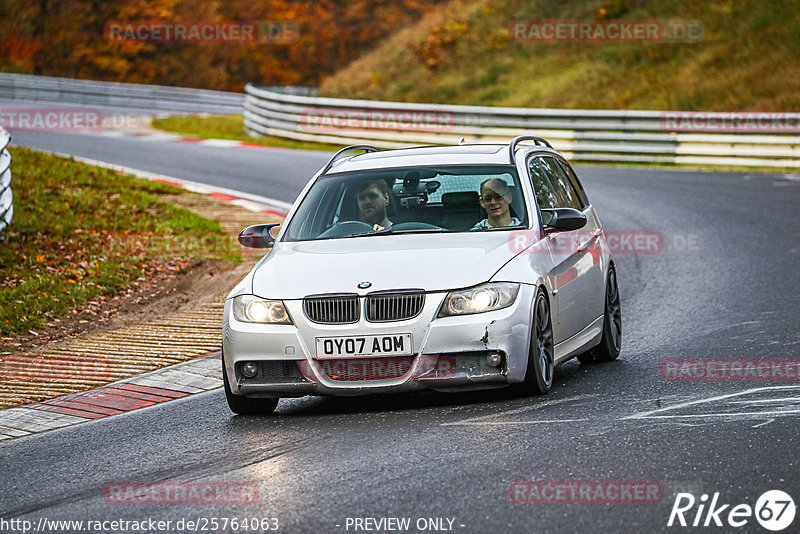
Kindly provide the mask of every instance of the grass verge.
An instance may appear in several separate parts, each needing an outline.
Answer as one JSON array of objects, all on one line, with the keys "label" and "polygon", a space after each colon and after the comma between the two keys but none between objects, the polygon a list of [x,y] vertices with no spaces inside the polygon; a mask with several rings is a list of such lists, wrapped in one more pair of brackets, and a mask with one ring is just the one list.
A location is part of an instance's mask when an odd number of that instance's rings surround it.
[{"label": "grass verge", "polygon": [[119,174],[64,158],[16,147],[12,149],[15,203],[15,217],[0,246],[0,333],[7,335],[23,333],[48,325],[60,316],[82,307],[92,298],[102,295],[113,295],[137,281],[157,272],[181,269],[192,258],[210,258],[240,262],[240,252],[234,241],[223,232],[218,222],[209,220],[159,198],[163,195],[179,193],[180,189],[168,185]]},{"label": "grass verge", "polygon": [[202,138],[224,139],[241,141],[261,145],[297,149],[332,151],[339,150],[344,145],[339,145],[304,141],[288,139],[275,136],[252,137],[245,131],[242,114],[230,114],[228,115],[196,116],[187,116],[160,118],[153,119],[151,124],[154,128],[177,134]]},{"label": "grass verge", "polygon": [[[711,0],[704,2],[677,0],[646,2],[639,0],[572,0],[564,3],[545,0],[452,0],[427,13],[419,22],[398,30],[348,66],[322,81],[319,96],[414,102],[544,108],[739,111],[795,111],[800,104],[800,78],[797,74],[800,55],[799,13],[796,0]],[[701,26],[701,35],[684,42],[580,39],[526,40],[526,23],[520,36],[515,31],[521,21],[549,21],[601,23],[614,20],[664,22],[665,36],[675,19]]]}]

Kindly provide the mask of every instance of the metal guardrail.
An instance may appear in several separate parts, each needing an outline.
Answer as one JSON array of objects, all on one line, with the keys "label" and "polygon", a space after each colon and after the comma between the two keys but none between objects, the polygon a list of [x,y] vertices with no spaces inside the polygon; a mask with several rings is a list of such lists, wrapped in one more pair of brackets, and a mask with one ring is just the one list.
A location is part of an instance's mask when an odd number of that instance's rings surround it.
[{"label": "metal guardrail", "polygon": [[179,113],[240,113],[245,96],[240,93],[151,85],[94,81],[18,74],[0,73],[0,99],[33,100],[128,108]]},{"label": "metal guardrail", "polygon": [[[0,73],[0,100],[29,101],[40,101],[110,107],[133,111],[180,113],[240,113],[244,100],[244,94],[196,89],[123,83],[105,82],[5,73]],[[14,213],[10,171],[11,157],[7,149],[11,135],[0,125],[0,234],[10,225]]]},{"label": "metal guardrail", "polygon": [[11,162],[11,156],[7,149],[10,139],[10,134],[0,126],[0,235],[10,225],[13,217],[13,196],[11,188],[11,172],[10,168]]},{"label": "metal guardrail", "polygon": [[[800,138],[799,134],[691,133],[670,130],[669,112],[651,111],[580,110],[434,105],[311,97],[268,88],[259,88],[250,84],[245,88],[244,124],[251,136],[271,135],[300,140],[345,144],[371,143],[388,148],[399,148],[422,144],[456,144],[463,137],[469,142],[506,144],[516,135],[529,134],[546,138],[560,151],[573,160],[582,161],[728,165],[779,167],[800,167]],[[794,132],[800,132],[800,113],[781,113],[794,127]],[[709,112],[707,118],[720,120],[729,114]]]}]

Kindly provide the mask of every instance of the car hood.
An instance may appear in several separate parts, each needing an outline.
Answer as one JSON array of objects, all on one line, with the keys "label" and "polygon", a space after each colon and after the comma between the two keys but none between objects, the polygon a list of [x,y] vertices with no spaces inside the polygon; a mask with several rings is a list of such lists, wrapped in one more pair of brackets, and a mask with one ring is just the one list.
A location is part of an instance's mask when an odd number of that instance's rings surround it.
[{"label": "car hood", "polygon": [[[284,299],[299,299],[309,295],[328,293],[352,293],[365,294],[376,291],[396,289],[421,289],[432,291],[468,287],[487,281],[516,254],[509,245],[512,232],[499,231],[442,235],[414,234],[278,243],[275,248],[252,272],[253,293],[265,298]],[[370,282],[369,288],[358,288],[360,282]]]}]

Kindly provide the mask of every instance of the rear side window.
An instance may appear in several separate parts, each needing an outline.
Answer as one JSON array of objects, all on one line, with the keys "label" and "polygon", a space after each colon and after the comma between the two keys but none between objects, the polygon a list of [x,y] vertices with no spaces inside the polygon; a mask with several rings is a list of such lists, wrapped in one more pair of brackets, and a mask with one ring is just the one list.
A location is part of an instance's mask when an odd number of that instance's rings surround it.
[{"label": "rear side window", "polygon": [[569,183],[576,193],[584,208],[590,204],[586,193],[571,166],[565,161],[557,157],[557,162],[566,174],[569,180]]},{"label": "rear side window", "polygon": [[534,157],[529,160],[528,165],[532,183],[535,193],[537,202],[540,209],[549,209],[559,207],[560,200],[557,197],[555,188],[551,182],[551,178],[543,161],[539,157]]},{"label": "rear side window", "polygon": [[553,157],[547,156],[542,156],[537,158],[541,160],[543,166],[550,179],[559,203],[556,207],[567,207],[576,209],[582,211],[585,207],[581,196],[570,183],[566,174]]},{"label": "rear side window", "polygon": [[582,198],[570,184],[567,176],[553,158],[548,156],[539,156],[529,159],[529,170],[540,209],[559,208],[569,207],[582,211],[585,206]]}]

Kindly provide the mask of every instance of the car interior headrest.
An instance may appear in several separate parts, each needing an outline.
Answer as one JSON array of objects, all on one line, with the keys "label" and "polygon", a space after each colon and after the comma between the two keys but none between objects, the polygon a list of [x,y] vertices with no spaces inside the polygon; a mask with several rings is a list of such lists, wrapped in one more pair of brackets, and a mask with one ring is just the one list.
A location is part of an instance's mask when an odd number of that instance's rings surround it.
[{"label": "car interior headrest", "polygon": [[450,192],[442,194],[442,204],[447,207],[473,207],[477,209],[479,206],[479,194],[475,191],[466,191],[462,192]]}]

